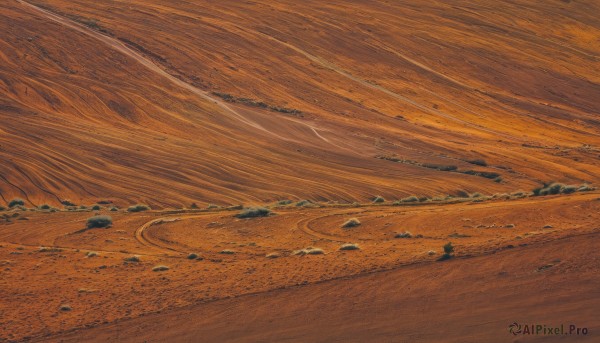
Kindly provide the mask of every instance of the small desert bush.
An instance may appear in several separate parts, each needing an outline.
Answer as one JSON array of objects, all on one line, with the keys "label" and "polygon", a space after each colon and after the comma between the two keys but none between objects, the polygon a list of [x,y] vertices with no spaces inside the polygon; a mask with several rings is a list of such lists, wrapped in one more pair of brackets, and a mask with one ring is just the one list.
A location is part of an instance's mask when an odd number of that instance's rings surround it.
[{"label": "small desert bush", "polygon": [[90,251],[86,253],[86,257],[90,258],[98,256],[98,253],[93,251]]},{"label": "small desert bush", "polygon": [[199,207],[195,202],[191,204],[190,207],[192,209],[199,209]]},{"label": "small desert bush", "polygon": [[214,204],[208,204],[207,209],[215,209],[219,208],[219,206]]},{"label": "small desert bush", "polygon": [[115,212],[119,210],[118,209],[117,207],[111,207],[110,210],[111,212]]},{"label": "small desert bush", "polygon": [[412,236],[413,235],[409,232],[407,231],[405,232],[396,234],[394,237],[397,238],[411,238]]},{"label": "small desert bush", "polygon": [[299,250],[293,252],[293,255],[301,255],[299,256],[308,255],[317,255],[324,254],[324,252],[322,249],[318,248],[311,247],[307,247],[307,248]]},{"label": "small desert bush", "polygon": [[152,271],[156,272],[165,271],[166,271],[170,269],[168,266],[163,265],[159,265],[154,267],[153,266]]},{"label": "small desert bush", "polygon": [[47,210],[51,209],[50,205],[46,204],[42,204],[44,205],[39,206],[39,209],[43,210]]},{"label": "small desert bush", "polygon": [[222,254],[231,255],[235,254],[235,252],[231,250],[226,249],[224,250],[223,250],[219,253]]},{"label": "small desert bush", "polygon": [[0,211],[3,211],[7,209],[3,206],[0,206]]},{"label": "small desert bush", "polygon": [[340,250],[359,250],[360,248],[358,244],[354,243],[345,243],[347,244],[343,244],[340,248]]},{"label": "small desert bush", "polygon": [[94,205],[91,209],[91,210],[96,211],[100,210],[101,209],[100,205]]},{"label": "small desert bush", "polygon": [[567,185],[562,189],[562,193],[566,194],[570,194],[578,191],[578,187],[574,185]]},{"label": "small desert bush", "polygon": [[292,204],[292,201],[290,200],[281,200],[277,202],[277,205],[280,206],[284,206]]},{"label": "small desert bush", "polygon": [[408,203],[419,202],[419,198],[418,197],[413,195],[402,199],[400,200],[404,203]]},{"label": "small desert bush", "polygon": [[18,206],[24,206],[25,204],[24,200],[23,200],[19,198],[15,198],[8,203],[8,207],[11,208]]},{"label": "small desert bush", "polygon": [[356,227],[362,224],[361,223],[357,218],[352,218],[348,220],[341,226],[344,228],[349,228]]},{"label": "small desert bush", "polygon": [[580,192],[583,192],[595,190],[595,188],[586,184],[584,184],[578,188],[579,193]]},{"label": "small desert bush", "polygon": [[150,210],[150,207],[146,205],[142,204],[136,204],[138,205],[131,206],[126,210],[129,212],[141,212],[145,211]]},{"label": "small desert bush", "polygon": [[385,199],[381,196],[377,196],[373,198],[372,202],[375,203],[381,203],[385,202]]},{"label": "small desert bush", "polygon": [[62,203],[61,204],[65,206],[70,207],[76,206],[77,205],[68,200],[64,200],[60,202]]},{"label": "small desert bush", "polygon": [[308,200],[300,200],[302,201],[298,201],[295,206],[301,207],[303,206],[307,206],[312,204],[312,202]]},{"label": "small desert bush", "polygon": [[61,306],[60,304],[59,310],[65,312],[73,310],[71,306],[66,304],[62,304]]},{"label": "small desert bush", "polygon": [[277,253],[270,253],[266,255],[266,258],[273,259],[278,258],[281,256]]},{"label": "small desert bush", "polygon": [[195,253],[190,253],[187,257],[188,259],[193,260],[198,258],[198,255]]},{"label": "small desert bush", "polygon": [[132,256],[126,257],[124,260],[127,262],[140,262],[140,257],[136,255],[134,255]]},{"label": "small desert bush", "polygon": [[97,228],[107,228],[111,226],[112,224],[112,218],[109,216],[102,215],[100,216],[95,216],[87,219],[86,229]]},{"label": "small desert bush", "polygon": [[268,216],[271,214],[271,210],[268,209],[264,207],[251,207],[244,209],[239,213],[235,216],[238,218],[245,218],[264,217]]},{"label": "small desert bush", "polygon": [[474,159],[465,161],[471,164],[482,166],[484,166],[484,167],[488,165],[486,161],[482,159]]},{"label": "small desert bush", "polygon": [[62,250],[61,248],[51,247],[40,247],[38,250],[38,252],[48,253],[61,252],[62,252]]},{"label": "small desert bush", "polygon": [[453,257],[454,248],[451,242],[449,242],[443,246],[443,248],[444,254],[438,259],[441,261],[449,259]]}]

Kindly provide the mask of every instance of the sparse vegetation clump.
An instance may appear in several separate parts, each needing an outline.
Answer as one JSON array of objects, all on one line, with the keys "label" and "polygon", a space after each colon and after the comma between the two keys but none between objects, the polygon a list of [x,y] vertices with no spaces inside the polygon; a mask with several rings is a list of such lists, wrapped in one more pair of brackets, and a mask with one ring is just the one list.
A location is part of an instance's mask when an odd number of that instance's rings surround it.
[{"label": "sparse vegetation clump", "polygon": [[385,201],[385,199],[381,196],[377,196],[373,198],[372,202],[375,203],[384,203]]},{"label": "sparse vegetation clump", "polygon": [[0,211],[3,211],[7,209],[3,206],[0,206]]},{"label": "sparse vegetation clump", "polygon": [[444,254],[437,260],[442,261],[447,260],[453,257],[454,249],[454,248],[451,242],[449,242],[443,246]]},{"label": "sparse vegetation clump", "polygon": [[219,253],[222,254],[231,255],[235,254],[235,252],[231,250],[226,249],[224,250],[223,250]]},{"label": "sparse vegetation clump", "polygon": [[411,196],[401,199],[401,202],[406,203],[410,203],[419,202],[419,198],[418,197],[413,195],[414,196]]},{"label": "sparse vegetation clump", "polygon": [[356,218],[352,218],[348,220],[341,226],[344,228],[351,228],[356,227],[361,225],[361,222]]},{"label": "sparse vegetation clump", "polygon": [[299,256],[308,255],[319,255],[324,254],[324,251],[322,249],[318,248],[311,247],[307,247],[307,248],[299,250],[293,252],[293,255],[301,255]]},{"label": "sparse vegetation clump", "polygon": [[251,207],[244,209],[239,213],[235,216],[238,218],[247,218],[264,217],[268,216],[271,214],[271,210],[267,208],[263,207]]},{"label": "sparse vegetation clump", "polygon": [[215,209],[219,208],[219,206],[214,204],[208,204],[207,209]]},{"label": "sparse vegetation clump", "polygon": [[118,209],[117,207],[111,207],[110,210],[111,212],[115,212],[119,210]]},{"label": "sparse vegetation clump", "polygon": [[308,200],[301,200],[296,203],[296,206],[300,207],[312,205],[312,202]]},{"label": "sparse vegetation clump", "polygon": [[150,207],[148,205],[142,204],[139,204],[131,206],[126,210],[129,212],[141,212],[145,211],[150,210]]},{"label": "sparse vegetation clump", "polygon": [[292,201],[290,200],[281,200],[277,202],[277,205],[280,206],[286,206],[292,204]]},{"label": "sparse vegetation clump", "polygon": [[402,233],[398,233],[393,237],[398,238],[412,238],[412,234],[409,232],[407,231]]},{"label": "sparse vegetation clump", "polygon": [[64,200],[60,202],[62,203],[61,204],[67,207],[73,207],[77,205],[72,202],[68,200]]},{"label": "sparse vegetation clump", "polygon": [[94,211],[99,211],[101,208],[101,206],[99,205],[95,205],[90,209]]},{"label": "sparse vegetation clump", "polygon": [[193,260],[198,258],[198,255],[195,253],[190,253],[187,257],[188,259]]},{"label": "sparse vegetation clump", "polygon": [[575,185],[567,185],[560,183],[553,183],[549,184],[546,184],[542,187],[537,188],[533,190],[533,196],[543,196],[561,194],[571,194],[577,192],[582,192],[596,189],[586,184],[584,184],[579,186]]},{"label": "sparse vegetation clump", "polygon": [[71,305],[63,304],[59,306],[59,310],[65,312],[71,311],[72,309]]},{"label": "sparse vegetation clump", "polygon": [[51,247],[40,247],[37,252],[48,253],[62,252],[62,250],[61,248]]},{"label": "sparse vegetation clump", "polygon": [[485,167],[488,166],[487,162],[485,160],[481,159],[471,159],[473,160],[468,160],[465,162],[476,165]]},{"label": "sparse vegetation clump", "polygon": [[90,251],[86,253],[86,257],[90,258],[98,256],[98,253],[93,251]]},{"label": "sparse vegetation clump", "polygon": [[101,216],[96,216],[89,218],[88,218],[86,226],[87,229],[98,228],[108,228],[112,226],[112,217],[103,215],[99,215]]},{"label": "sparse vegetation clump", "polygon": [[13,208],[17,206],[24,206],[25,204],[24,200],[19,198],[16,198],[12,200],[8,203],[8,207],[11,208]]},{"label": "sparse vegetation clump", "polygon": [[266,255],[266,258],[273,259],[278,258],[281,256],[277,253],[270,253]]},{"label": "sparse vegetation clump", "polygon": [[134,255],[132,256],[126,257],[124,260],[127,262],[136,262],[134,263],[140,262],[140,257],[136,255]]},{"label": "sparse vegetation clump", "polygon": [[345,243],[347,244],[343,244],[340,248],[340,250],[359,250],[360,248],[358,244],[354,243]]},{"label": "sparse vegetation clump", "polygon": [[51,209],[51,206],[47,204],[42,204],[44,205],[40,205],[39,208],[39,209],[43,210],[47,210]]},{"label": "sparse vegetation clump", "polygon": [[157,272],[166,271],[170,269],[168,266],[163,265],[159,265],[154,267],[153,266],[152,271]]}]

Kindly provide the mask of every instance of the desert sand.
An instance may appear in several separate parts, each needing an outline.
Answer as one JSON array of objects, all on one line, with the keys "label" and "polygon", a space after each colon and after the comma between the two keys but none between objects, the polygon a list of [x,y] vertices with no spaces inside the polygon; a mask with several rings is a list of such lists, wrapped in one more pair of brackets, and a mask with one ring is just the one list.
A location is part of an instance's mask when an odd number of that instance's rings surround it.
[{"label": "desert sand", "polygon": [[[11,0],[0,3],[0,293],[0,342],[283,342],[417,342],[598,341],[600,307],[600,190],[600,34],[599,5],[592,1],[419,1],[157,1]],[[535,337],[513,336],[507,327],[512,323],[577,324],[590,334]],[[245,207],[268,207],[269,216],[238,218]],[[111,216],[111,226],[86,229],[88,217]],[[447,260],[439,261],[448,242],[455,248]],[[138,213],[127,209],[137,203],[149,206]],[[361,225],[343,227],[352,218]]]}]

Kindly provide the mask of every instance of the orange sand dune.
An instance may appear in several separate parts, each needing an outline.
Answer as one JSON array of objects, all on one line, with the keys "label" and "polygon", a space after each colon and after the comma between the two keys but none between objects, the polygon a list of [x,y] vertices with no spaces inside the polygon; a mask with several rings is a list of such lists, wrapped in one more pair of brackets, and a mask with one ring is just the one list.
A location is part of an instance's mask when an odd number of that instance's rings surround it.
[{"label": "orange sand dune", "polygon": [[[507,330],[510,323],[575,324],[592,332],[578,341],[597,341],[600,267],[598,258],[600,155],[600,2],[575,0],[321,1],[6,0],[0,5],[0,342],[128,342],[383,341],[518,342],[532,338],[512,336]],[[235,215],[247,205],[264,205],[263,216],[244,220]],[[552,181],[571,185],[548,189],[538,196],[530,191]],[[106,228],[89,228],[88,218],[102,214]],[[138,213],[125,208],[135,202],[153,207]],[[448,242],[455,251],[439,261]],[[361,223],[356,227],[342,226],[350,218]],[[564,342],[573,336],[551,337]]]},{"label": "orange sand dune", "polygon": [[[378,194],[394,198],[414,194],[431,195],[452,193],[460,189],[489,193],[531,188],[543,181],[594,182],[598,179],[598,73],[598,42],[592,38],[597,29],[594,4],[562,3],[563,10],[540,1],[529,10],[520,10],[522,5],[486,3],[446,5],[415,1],[400,5],[380,3],[223,2],[218,4],[200,2],[171,4],[149,1],[121,2],[35,1],[35,8],[17,0],[2,4],[2,89],[0,115],[2,119],[0,192],[7,201],[14,197],[26,198],[31,205],[68,199],[78,203],[108,198],[124,204],[141,201],[157,205],[189,205],[190,201],[223,203],[260,202],[289,197],[347,201],[364,200]],[[489,179],[379,160],[375,156],[395,156],[409,160],[499,173],[504,181],[498,185]],[[303,112],[300,116],[222,101],[214,92]],[[462,161],[482,157],[490,166],[483,168]]]}]

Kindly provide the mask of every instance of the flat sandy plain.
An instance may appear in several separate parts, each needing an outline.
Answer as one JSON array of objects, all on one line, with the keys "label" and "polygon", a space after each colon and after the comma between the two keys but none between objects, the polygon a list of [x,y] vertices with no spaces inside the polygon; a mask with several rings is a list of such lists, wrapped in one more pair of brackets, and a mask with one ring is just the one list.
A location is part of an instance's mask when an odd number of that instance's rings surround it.
[{"label": "flat sandy plain", "polygon": [[[27,341],[70,342],[282,342],[331,341],[418,342],[597,341],[600,330],[600,192],[594,189],[600,182],[600,9],[594,1],[225,1],[158,1],[10,0],[0,3],[0,216],[0,342]],[[513,336],[507,327],[514,322],[586,327],[589,335]],[[533,196],[531,190],[552,182],[587,188],[568,194]],[[271,216],[247,219],[236,218],[240,206],[269,206]],[[99,214],[113,217],[111,228],[84,230],[87,218]],[[454,258],[438,262],[448,241],[455,247]],[[153,209],[132,214],[126,207],[145,203]],[[362,225],[343,229],[343,222],[356,217]],[[392,203],[414,195],[424,201]],[[6,207],[15,198],[23,199],[23,206]],[[339,250],[343,244],[357,244],[358,250]]]}]

